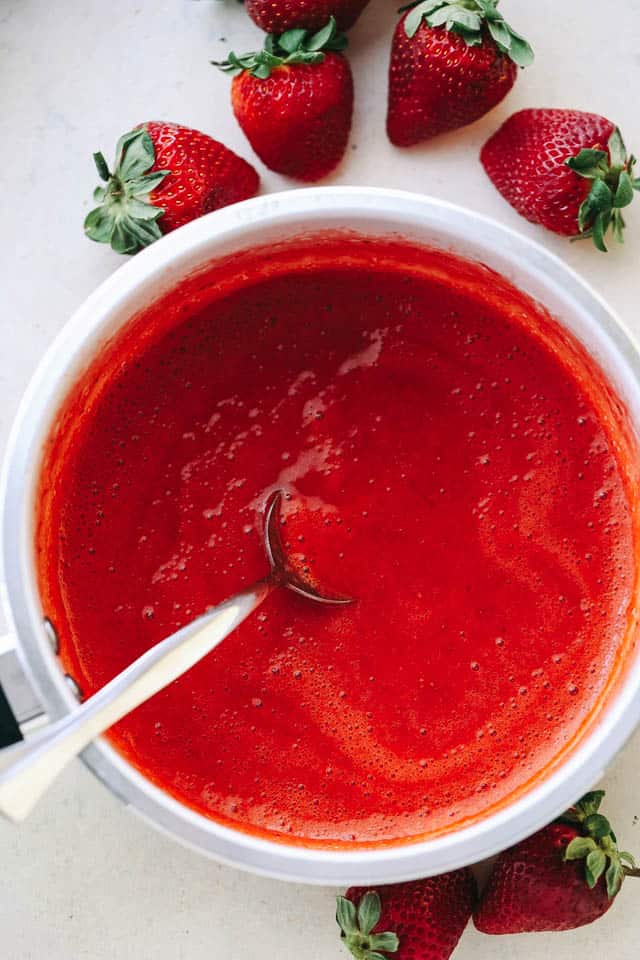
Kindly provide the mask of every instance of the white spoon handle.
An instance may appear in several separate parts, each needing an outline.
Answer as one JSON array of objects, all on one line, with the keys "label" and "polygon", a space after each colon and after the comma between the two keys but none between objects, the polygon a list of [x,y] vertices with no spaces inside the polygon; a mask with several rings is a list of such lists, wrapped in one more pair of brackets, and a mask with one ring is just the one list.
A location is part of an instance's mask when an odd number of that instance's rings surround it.
[{"label": "white spoon handle", "polygon": [[16,822],[25,818],[65,765],[94,739],[131,711],[180,676],[212,650],[258,607],[272,588],[272,584],[264,581],[226,601],[154,646],[75,710],[26,741],[19,743],[0,752],[0,814]]}]

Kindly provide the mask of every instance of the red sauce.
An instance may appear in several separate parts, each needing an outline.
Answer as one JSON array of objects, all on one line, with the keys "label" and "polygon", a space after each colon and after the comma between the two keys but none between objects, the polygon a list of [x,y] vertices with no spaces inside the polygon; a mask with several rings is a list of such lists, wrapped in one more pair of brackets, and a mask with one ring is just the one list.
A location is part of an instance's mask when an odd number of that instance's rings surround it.
[{"label": "red sauce", "polygon": [[210,268],[161,298],[104,351],[67,399],[44,457],[37,536],[42,604],[61,634],[63,662],[89,695],[153,644],[197,614],[266,573],[260,528],[265,501],[274,487],[286,491],[284,537],[295,562],[308,567],[323,585],[358,599],[350,608],[321,608],[282,590],[203,662],[110,731],[111,742],[152,781],[205,815],[247,831],[293,842],[328,845],[385,843],[439,833],[494,811],[549,772],[594,722],[631,641],[630,610],[635,588],[634,533],[630,494],[635,450],[624,425],[624,412],[593,361],[541,308],[485,267],[405,244],[329,236],[253,252]]}]

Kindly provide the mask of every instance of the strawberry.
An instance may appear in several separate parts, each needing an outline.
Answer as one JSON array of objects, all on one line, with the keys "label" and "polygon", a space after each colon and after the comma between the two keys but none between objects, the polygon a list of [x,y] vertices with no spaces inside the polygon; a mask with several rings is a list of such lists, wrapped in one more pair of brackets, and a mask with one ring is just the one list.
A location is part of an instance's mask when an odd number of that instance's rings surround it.
[{"label": "strawberry", "polygon": [[385,960],[385,954],[394,953],[398,960],[447,960],[451,955],[472,913],[476,896],[476,883],[469,869],[462,869],[433,878],[378,887],[374,889],[351,888],[344,897],[338,897],[336,917],[343,941],[357,960]]},{"label": "strawberry", "polygon": [[631,855],[618,850],[615,836],[607,819],[597,812],[605,792],[596,791],[586,795],[558,822],[552,824],[499,856],[474,916],[475,927],[486,934],[507,934],[524,932],[568,930],[590,923],[600,917],[611,907],[627,873],[637,875]]},{"label": "strawberry", "polygon": [[134,253],[187,222],[226,205],[251,197],[258,191],[259,179],[253,167],[222,144],[201,132],[180,125],[164,122],[148,122],[123,135],[117,143],[114,173],[110,172],[102,153],[93,154],[97,169],[105,185],[97,187],[93,196],[100,205],[89,213],[84,222],[85,233],[91,240],[109,243],[116,252],[128,254]]},{"label": "strawberry", "polygon": [[315,31],[320,30],[332,15],[335,19],[338,29],[344,31],[352,27],[370,0],[246,0],[246,11],[258,26],[267,33],[278,34],[297,28]]},{"label": "strawberry", "polygon": [[606,252],[605,237],[610,228],[616,241],[622,242],[625,224],[621,209],[632,202],[634,189],[640,189],[640,181],[633,179],[634,157],[628,155],[620,132],[612,122],[599,115],[574,110],[552,109],[525,109],[511,116],[487,142],[481,152],[481,160],[488,175],[503,197],[525,218],[561,235],[591,237],[599,250]]},{"label": "strawberry", "polygon": [[498,0],[415,0],[397,25],[392,42],[389,76],[387,131],[390,141],[397,146],[409,146],[473,122],[497,105],[507,94],[515,82],[518,66],[524,67],[533,61],[533,53],[527,42],[508,25],[497,9]]},{"label": "strawberry", "polygon": [[226,62],[214,64],[225,71],[237,73],[232,84],[232,105],[235,116],[258,156],[272,170],[303,181],[316,180],[326,175],[338,165],[345,151],[350,129],[353,106],[353,82],[349,64],[340,52],[346,45],[346,38],[338,33],[335,20],[331,17],[326,26],[314,35],[302,29],[288,31],[278,37],[267,35],[263,51],[237,56],[232,52]]}]

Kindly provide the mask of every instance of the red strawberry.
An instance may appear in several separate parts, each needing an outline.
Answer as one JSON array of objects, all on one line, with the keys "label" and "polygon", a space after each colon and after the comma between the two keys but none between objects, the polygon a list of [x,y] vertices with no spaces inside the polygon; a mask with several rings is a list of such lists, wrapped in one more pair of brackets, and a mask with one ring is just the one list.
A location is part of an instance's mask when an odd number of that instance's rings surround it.
[{"label": "red strawberry", "polygon": [[558,822],[550,825],[504,853],[498,858],[474,917],[475,926],[482,932],[490,934],[568,930],[590,923],[604,914],[611,906],[626,873],[637,874],[630,854],[618,851],[615,836],[607,819],[598,812],[604,791],[596,791],[587,795]]},{"label": "red strawberry", "polygon": [[261,29],[268,33],[279,34],[294,28],[302,28],[312,31],[320,30],[332,15],[335,19],[338,29],[342,31],[351,28],[356,21],[369,0],[246,0],[245,6],[248,14]]},{"label": "red strawberry", "polygon": [[344,897],[338,897],[336,918],[341,930],[341,937],[357,960],[385,960],[384,954],[393,952],[398,960],[447,960],[453,951],[472,913],[476,896],[476,883],[468,868],[427,879],[378,887],[374,889],[350,888]]},{"label": "red strawberry", "polygon": [[231,52],[227,61],[216,65],[229,72],[239,72],[232,83],[232,105],[235,116],[256,153],[268,167],[277,172],[304,181],[318,180],[338,165],[345,151],[350,129],[353,106],[353,82],[349,64],[340,52],[346,45],[346,38],[338,34],[332,17],[324,29],[313,35],[302,29],[290,30],[279,37],[267,36],[263,51],[238,56]]},{"label": "red strawberry", "polygon": [[507,94],[515,82],[518,67],[532,63],[533,55],[529,44],[507,24],[497,9],[498,0],[467,0],[462,4],[456,0],[417,0],[398,23],[393,37],[389,74],[387,133],[392,143],[398,146],[409,146],[473,122],[497,105]]},{"label": "red strawberry", "polygon": [[92,240],[109,243],[116,252],[131,254],[152,243],[166,233],[213,210],[250,197],[258,191],[259,179],[253,167],[222,144],[201,132],[176,124],[161,122],[148,122],[123,135],[117,143],[114,173],[110,172],[102,152],[93,155],[100,176],[107,184],[94,190],[94,199],[101,204],[89,213],[84,222],[85,233]]},{"label": "red strawberry", "polygon": [[599,115],[572,110],[550,109],[525,109],[511,116],[487,142],[481,152],[481,160],[492,182],[509,203],[525,218],[561,235],[592,237],[598,249],[606,252],[605,235],[610,227],[615,239],[622,243],[625,224],[621,209],[631,203],[634,189],[640,189],[640,181],[632,179],[635,157],[628,156],[620,132],[611,121]]}]

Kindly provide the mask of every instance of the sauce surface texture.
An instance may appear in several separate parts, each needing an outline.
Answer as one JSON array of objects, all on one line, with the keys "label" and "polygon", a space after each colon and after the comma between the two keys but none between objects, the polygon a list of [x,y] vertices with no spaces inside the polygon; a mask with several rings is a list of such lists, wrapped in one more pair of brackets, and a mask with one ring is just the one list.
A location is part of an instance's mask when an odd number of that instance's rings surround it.
[{"label": "sauce surface texture", "polygon": [[330,845],[390,843],[448,831],[500,807],[552,769],[590,726],[626,645],[635,578],[633,518],[629,495],[632,448],[623,428],[624,412],[591,359],[541,308],[485,267],[398,242],[364,241],[338,235],[313,238],[229,259],[163,297],[109,346],[67,399],[43,462],[37,523],[38,566],[44,610],[60,632],[63,661],[86,694],[92,693],[158,640],[266,572],[261,531],[265,500],[276,487],[285,491],[283,537],[294,563],[309,568],[324,587],[358,598],[350,608],[322,608],[281,590],[205,661],[112,729],[109,739],[149,778],[188,805],[223,823],[289,842]]}]

